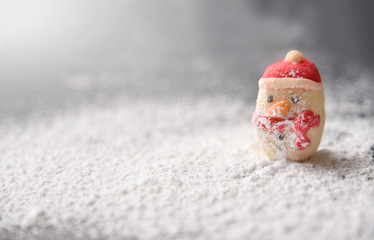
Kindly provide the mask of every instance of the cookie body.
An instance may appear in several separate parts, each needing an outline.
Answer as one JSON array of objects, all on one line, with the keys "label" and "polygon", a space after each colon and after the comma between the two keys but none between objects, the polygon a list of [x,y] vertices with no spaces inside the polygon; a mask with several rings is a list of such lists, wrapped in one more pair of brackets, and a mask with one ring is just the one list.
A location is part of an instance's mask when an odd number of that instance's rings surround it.
[{"label": "cookie body", "polygon": [[297,52],[295,56],[296,60],[292,58],[278,62],[268,67],[263,76],[259,81],[259,90],[256,105],[256,109],[253,115],[253,122],[255,129],[258,142],[263,153],[268,158],[273,160],[284,159],[296,161],[302,161],[312,156],[317,150],[321,141],[325,122],[325,102],[323,85],[323,81],[317,69],[313,63],[305,59],[301,53]]}]

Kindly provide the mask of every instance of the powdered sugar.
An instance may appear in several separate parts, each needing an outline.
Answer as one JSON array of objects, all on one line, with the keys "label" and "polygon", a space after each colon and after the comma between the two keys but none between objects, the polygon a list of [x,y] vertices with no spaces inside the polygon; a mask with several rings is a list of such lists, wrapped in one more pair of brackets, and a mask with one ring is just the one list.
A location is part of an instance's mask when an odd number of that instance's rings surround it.
[{"label": "powdered sugar", "polygon": [[293,71],[295,70],[291,70],[289,73],[290,76],[295,77],[296,77],[296,73],[300,71],[299,70]]},{"label": "powdered sugar", "polygon": [[2,239],[11,236],[23,239],[73,239],[79,236],[110,239],[132,238],[147,239],[252,239],[299,239],[305,236],[315,239],[372,239],[374,235],[373,175],[374,171],[370,149],[373,133],[372,120],[338,115],[334,101],[328,101],[329,117],[320,151],[309,163],[301,164],[283,161],[271,162],[257,157],[253,130],[250,121],[249,113],[255,108],[246,102],[222,98],[208,98],[196,100],[180,99],[173,103],[160,101],[134,101],[124,98],[105,107],[91,106],[56,114],[51,118],[37,116],[22,126],[12,122],[0,128],[1,173],[0,178],[0,235]]}]

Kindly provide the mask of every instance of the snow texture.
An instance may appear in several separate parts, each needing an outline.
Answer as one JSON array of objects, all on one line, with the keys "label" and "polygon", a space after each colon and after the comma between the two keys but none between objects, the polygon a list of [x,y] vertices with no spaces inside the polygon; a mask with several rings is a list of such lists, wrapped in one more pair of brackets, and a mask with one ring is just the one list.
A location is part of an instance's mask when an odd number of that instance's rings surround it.
[{"label": "snow texture", "polygon": [[243,101],[223,97],[179,98],[175,102],[159,100],[133,100],[122,97],[105,106],[93,104],[54,114],[50,117],[34,116],[24,123],[6,121],[1,125],[0,204],[0,239],[201,239],[339,239],[374,239],[374,161],[371,148],[373,133],[372,120],[355,116],[342,118],[332,100],[328,96],[326,128],[319,152],[308,162],[302,164],[284,161],[273,162],[257,158],[255,154],[256,146],[254,132],[250,120],[254,107]]}]

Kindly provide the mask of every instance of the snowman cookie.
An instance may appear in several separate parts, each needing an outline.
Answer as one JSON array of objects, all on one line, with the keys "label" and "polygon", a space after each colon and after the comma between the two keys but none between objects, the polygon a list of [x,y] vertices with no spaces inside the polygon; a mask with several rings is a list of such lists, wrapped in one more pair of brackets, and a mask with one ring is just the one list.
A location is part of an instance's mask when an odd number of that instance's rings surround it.
[{"label": "snowman cookie", "polygon": [[319,72],[315,65],[304,57],[299,51],[293,50],[287,54],[285,58],[268,67],[259,81],[259,89],[256,107],[252,120],[262,152],[271,160],[285,159],[296,161],[301,161],[306,159],[313,155],[317,150],[321,140],[325,121],[324,96],[323,82]]}]

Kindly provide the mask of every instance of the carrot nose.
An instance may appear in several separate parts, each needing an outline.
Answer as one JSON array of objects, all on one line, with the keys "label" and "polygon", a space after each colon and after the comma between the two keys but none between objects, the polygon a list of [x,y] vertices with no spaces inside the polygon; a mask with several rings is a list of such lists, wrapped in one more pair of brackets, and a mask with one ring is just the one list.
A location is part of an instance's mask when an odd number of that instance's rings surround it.
[{"label": "carrot nose", "polygon": [[289,102],[285,100],[280,100],[282,101],[279,101],[270,106],[270,107],[268,110],[268,114],[272,117],[285,117],[289,111],[291,106]]}]

